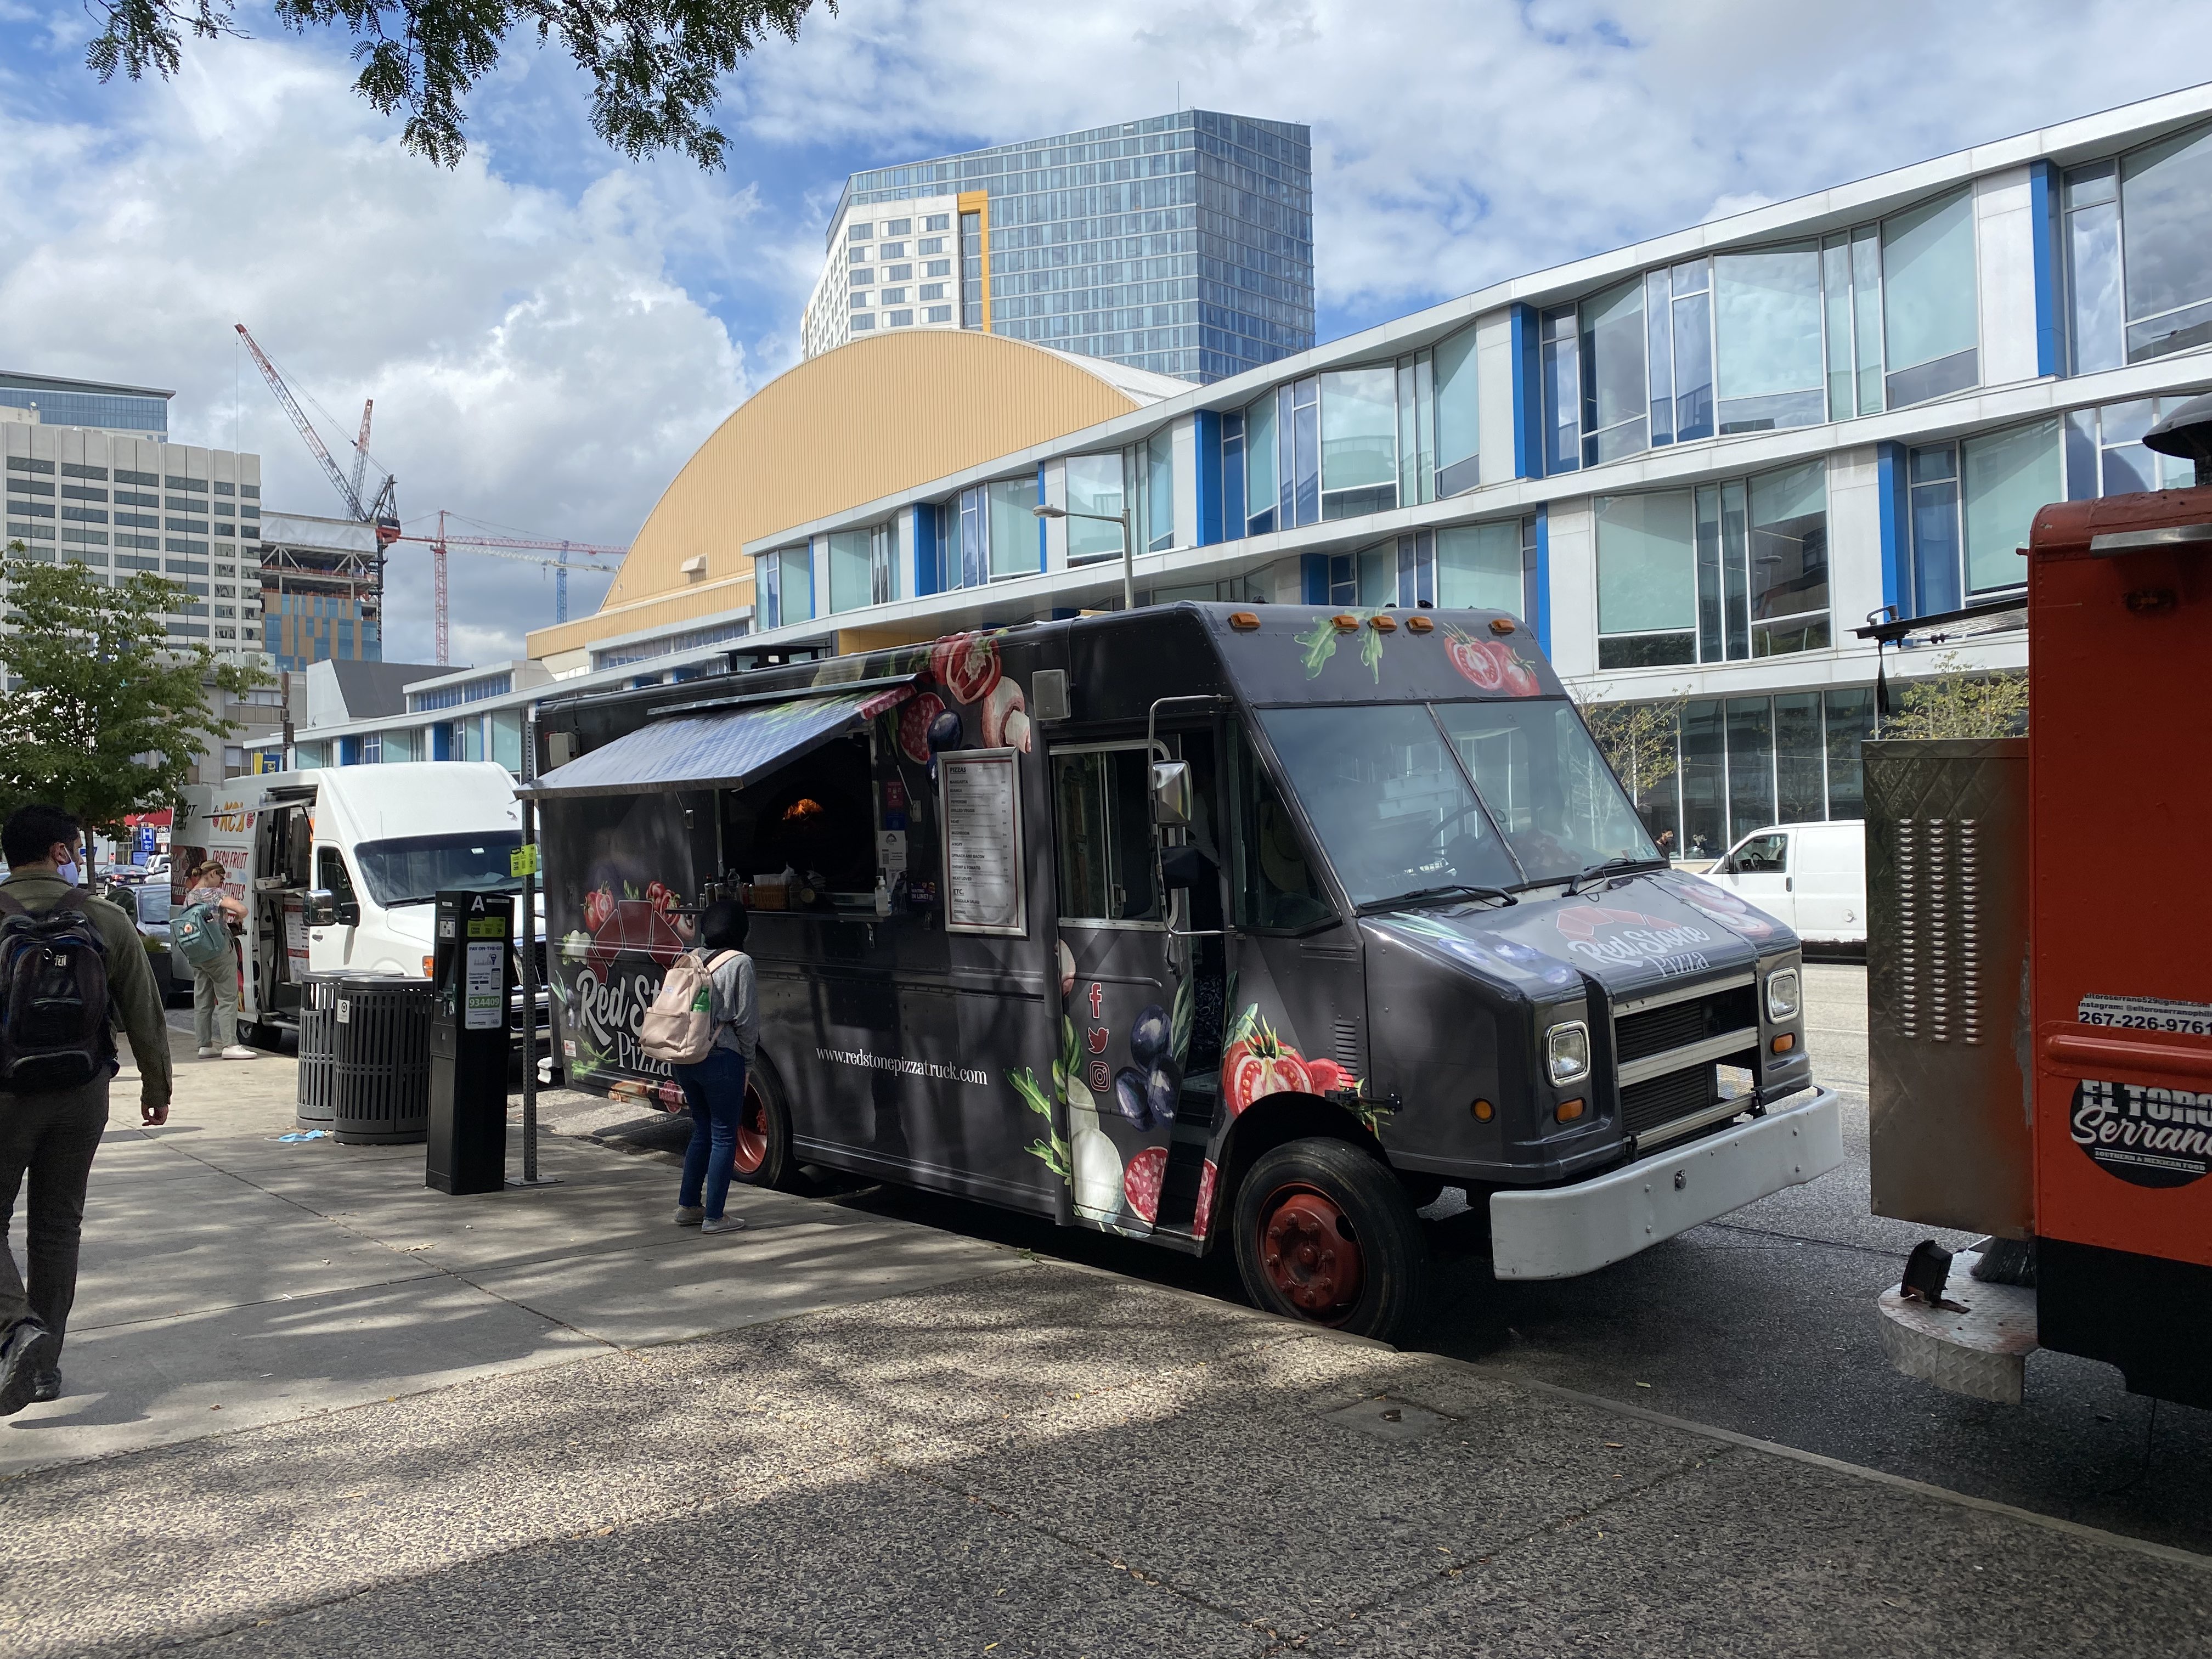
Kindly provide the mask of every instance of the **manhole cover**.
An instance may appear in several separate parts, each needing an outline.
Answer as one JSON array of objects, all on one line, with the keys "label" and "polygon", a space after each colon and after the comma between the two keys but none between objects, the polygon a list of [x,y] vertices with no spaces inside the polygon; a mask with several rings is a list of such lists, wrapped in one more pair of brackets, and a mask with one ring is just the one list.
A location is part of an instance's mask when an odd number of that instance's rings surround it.
[{"label": "manhole cover", "polygon": [[1422,1437],[1455,1419],[1424,1407],[1387,1396],[1359,1401],[1350,1407],[1326,1414],[1326,1420],[1389,1441],[1408,1441]]}]

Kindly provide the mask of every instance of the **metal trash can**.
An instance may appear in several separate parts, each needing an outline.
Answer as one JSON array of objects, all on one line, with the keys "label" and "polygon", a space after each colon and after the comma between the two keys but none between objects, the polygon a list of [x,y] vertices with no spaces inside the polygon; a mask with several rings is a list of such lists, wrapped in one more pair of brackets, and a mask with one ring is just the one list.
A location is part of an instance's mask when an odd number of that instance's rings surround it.
[{"label": "metal trash can", "polygon": [[326,974],[309,976],[302,985],[299,1028],[296,1120],[301,1130],[332,1130],[335,1119],[336,1003],[337,976]]},{"label": "metal trash can", "polygon": [[421,1143],[427,1138],[429,1105],[430,1038],[434,998],[431,981],[395,975],[345,975],[331,976],[331,1026],[334,1035],[331,1093],[332,1135],[341,1146]]}]

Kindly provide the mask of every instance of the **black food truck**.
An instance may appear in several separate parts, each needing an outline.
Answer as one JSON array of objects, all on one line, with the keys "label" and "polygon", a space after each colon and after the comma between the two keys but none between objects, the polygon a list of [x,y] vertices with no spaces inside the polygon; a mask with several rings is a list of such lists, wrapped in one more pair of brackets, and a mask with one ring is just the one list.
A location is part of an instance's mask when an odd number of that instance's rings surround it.
[{"label": "black food truck", "polygon": [[1249,1296],[1279,1313],[1388,1338],[1419,1306],[1425,1254],[1416,1210],[1453,1185],[1488,1212],[1498,1277],[1558,1279],[1594,1270],[1841,1162],[1835,1097],[1813,1086],[1802,1030],[1798,940],[1729,892],[1668,866],[1528,631],[1506,614],[1182,605],[1024,626],[541,705],[537,753],[553,989],[568,1075],[578,1087],[682,1104],[672,1077],[638,1051],[635,1027],[705,902],[738,896],[750,906],[762,1022],[738,1159],[742,1179],[775,1186],[811,1164],[946,1192],[1200,1254],[1229,1243]]}]

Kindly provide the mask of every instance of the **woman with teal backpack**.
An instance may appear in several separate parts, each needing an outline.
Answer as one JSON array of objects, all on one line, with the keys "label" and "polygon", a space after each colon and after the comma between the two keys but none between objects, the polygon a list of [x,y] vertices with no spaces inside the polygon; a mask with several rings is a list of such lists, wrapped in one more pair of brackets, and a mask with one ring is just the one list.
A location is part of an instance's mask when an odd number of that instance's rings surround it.
[{"label": "woman with teal backpack", "polygon": [[[199,1059],[251,1060],[258,1057],[256,1051],[238,1042],[236,1032],[239,988],[237,960],[231,946],[231,923],[245,919],[246,904],[224,891],[225,872],[221,864],[209,860],[192,871],[193,884],[173,929],[173,939],[192,969],[194,1014]],[[197,933],[209,939],[209,946],[197,950],[185,935]],[[217,939],[222,942],[219,952],[211,948]]]}]

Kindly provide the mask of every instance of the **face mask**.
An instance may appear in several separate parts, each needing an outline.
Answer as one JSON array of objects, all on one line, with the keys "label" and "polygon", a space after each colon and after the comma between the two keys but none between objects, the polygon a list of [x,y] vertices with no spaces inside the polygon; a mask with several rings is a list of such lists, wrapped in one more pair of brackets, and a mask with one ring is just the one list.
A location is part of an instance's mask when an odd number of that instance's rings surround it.
[{"label": "face mask", "polygon": [[75,886],[80,884],[80,874],[78,866],[75,861],[65,861],[56,865],[56,875],[68,885]]}]

